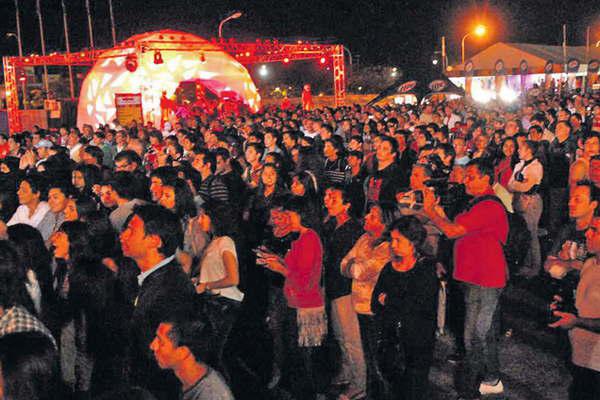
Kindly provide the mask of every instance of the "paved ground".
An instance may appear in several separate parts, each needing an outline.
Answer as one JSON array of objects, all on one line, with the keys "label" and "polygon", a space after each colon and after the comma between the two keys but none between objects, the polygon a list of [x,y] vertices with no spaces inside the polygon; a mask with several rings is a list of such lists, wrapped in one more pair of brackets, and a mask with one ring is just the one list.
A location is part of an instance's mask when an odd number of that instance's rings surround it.
[{"label": "paved ground", "polygon": [[[570,375],[559,354],[556,332],[545,327],[545,319],[547,303],[543,296],[534,294],[543,291],[542,283],[535,281],[516,285],[506,290],[504,302],[504,328],[513,328],[513,336],[501,338],[500,354],[505,392],[503,396],[489,396],[485,399],[536,400],[562,400],[568,398],[567,391],[570,380]],[[264,389],[265,378],[269,373],[269,366],[261,361],[268,352],[268,339],[262,338],[248,330],[244,335],[246,344],[250,344],[252,354],[245,365],[250,367],[242,367],[232,374],[238,382],[235,386],[236,399],[290,399],[289,395],[281,391],[269,392]],[[453,351],[453,341],[450,335],[438,337],[434,364],[430,374],[431,392],[429,397],[433,400],[444,400],[455,399],[454,380],[455,367],[447,362],[445,357]]]},{"label": "paved ground", "polygon": [[[563,400],[568,398],[567,392],[570,381],[570,376],[565,364],[558,355],[557,333],[544,325],[547,303],[539,296],[532,294],[538,291],[534,282],[528,285],[521,285],[508,289],[505,298],[505,327],[514,329],[511,338],[501,337],[500,355],[505,392],[503,396],[487,396],[491,399],[529,400]],[[452,341],[449,335],[438,339],[435,363],[430,375],[430,381],[432,385],[432,399],[453,399],[457,396],[453,389],[453,378],[454,368],[444,360],[452,350]]]}]

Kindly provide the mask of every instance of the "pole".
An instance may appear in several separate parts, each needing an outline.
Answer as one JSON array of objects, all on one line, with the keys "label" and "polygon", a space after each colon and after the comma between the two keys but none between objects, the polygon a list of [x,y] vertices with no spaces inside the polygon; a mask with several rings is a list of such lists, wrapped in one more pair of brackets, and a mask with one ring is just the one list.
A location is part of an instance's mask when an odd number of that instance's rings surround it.
[{"label": "pole", "polygon": [[461,43],[461,62],[463,65],[463,69],[464,71],[465,57],[465,41],[468,36],[470,36],[470,33],[467,33],[467,34],[463,36]]},{"label": "pole", "polygon": [[116,47],[116,35],[115,22],[114,17],[112,0],[108,0],[109,10],[110,19],[111,23],[111,30],[113,43],[113,47]]},{"label": "pole", "polygon": [[589,62],[590,46],[590,35],[591,27],[589,26],[587,26],[586,33],[586,58],[585,63]]},{"label": "pole", "polygon": [[[18,50],[19,57],[23,57],[23,53],[21,33],[20,15],[19,4],[18,0],[14,0],[15,5],[16,23],[17,34]],[[26,82],[21,82],[22,100],[23,108],[27,110],[26,87]]]},{"label": "pole", "polygon": [[85,0],[85,4],[88,23],[88,29],[90,45],[90,49],[93,51],[95,49],[94,42],[93,31],[92,18],[90,8],[90,2],[89,0]]},{"label": "pole", "polygon": [[[45,41],[45,37],[44,32],[43,23],[40,0],[36,0],[36,10],[38,18],[40,34],[42,54],[42,56],[46,57]],[[47,67],[45,59],[43,64],[44,78],[43,76],[44,83],[44,87],[46,94],[46,98],[49,90],[48,83],[48,74]]]},{"label": "pole", "polygon": [[61,4],[63,15],[63,21],[64,31],[66,46],[68,65],[67,63],[69,77],[69,81],[70,95],[72,101],[75,97],[74,84],[72,67],[71,62],[71,52],[69,35],[68,26],[67,14],[65,2],[64,0],[61,0]]},{"label": "pole", "polygon": [[563,41],[562,45],[563,49],[563,59],[564,71],[566,74],[567,66],[567,48],[566,29],[566,24],[563,24]]},{"label": "pole", "polygon": [[229,16],[221,21],[218,28],[218,37],[221,38],[222,38],[222,28],[225,23],[231,19],[231,16]]},{"label": "pole", "polygon": [[441,41],[442,61],[442,67],[443,73],[445,73],[447,68],[446,53],[446,40],[445,36],[442,36]]},{"label": "pole", "polygon": [[348,74],[348,78],[349,80],[353,72],[353,59],[351,51],[345,46],[343,46],[343,49],[348,53],[349,59],[349,63],[350,69]]}]

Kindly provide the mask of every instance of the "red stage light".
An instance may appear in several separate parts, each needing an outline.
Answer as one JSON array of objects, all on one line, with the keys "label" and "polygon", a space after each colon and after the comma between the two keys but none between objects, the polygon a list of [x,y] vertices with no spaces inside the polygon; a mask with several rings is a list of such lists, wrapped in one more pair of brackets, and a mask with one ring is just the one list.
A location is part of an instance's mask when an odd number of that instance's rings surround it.
[{"label": "red stage light", "polygon": [[326,58],[325,57],[321,57],[320,59],[320,63],[323,64],[327,63],[326,62]]},{"label": "red stage light", "polygon": [[138,65],[137,56],[134,54],[129,54],[126,58],[125,64],[126,68],[129,72],[135,72],[137,69]]},{"label": "red stage light", "polygon": [[157,50],[154,54],[154,64],[162,64],[164,63],[161,52]]}]

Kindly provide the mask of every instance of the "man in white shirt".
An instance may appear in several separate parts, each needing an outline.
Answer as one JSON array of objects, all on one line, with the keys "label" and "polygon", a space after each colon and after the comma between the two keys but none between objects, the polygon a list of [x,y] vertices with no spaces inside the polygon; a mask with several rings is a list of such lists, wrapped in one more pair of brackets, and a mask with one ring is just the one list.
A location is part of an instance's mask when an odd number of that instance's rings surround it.
[{"label": "man in white shirt", "polygon": [[594,254],[593,258],[586,260],[581,271],[580,280],[577,287],[575,303],[577,314],[555,311],[554,315],[560,318],[558,320],[549,327],[568,329],[572,350],[571,357],[572,365],[570,369],[573,377],[571,388],[572,399],[600,399],[600,305],[598,301],[600,294],[600,217],[595,216],[586,232],[586,246],[588,251]]},{"label": "man in white shirt", "polygon": [[21,223],[37,228],[44,217],[49,210],[49,206],[47,202],[42,200],[46,197],[46,184],[45,179],[41,176],[32,174],[24,178],[20,183],[17,193],[20,205],[7,223],[7,226],[9,226]]}]

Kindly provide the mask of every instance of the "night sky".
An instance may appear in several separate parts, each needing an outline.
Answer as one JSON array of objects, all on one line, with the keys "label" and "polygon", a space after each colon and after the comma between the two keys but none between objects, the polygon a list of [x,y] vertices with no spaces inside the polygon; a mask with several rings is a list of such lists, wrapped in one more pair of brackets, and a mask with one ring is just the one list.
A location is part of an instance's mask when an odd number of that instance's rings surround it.
[{"label": "night sky", "polygon": [[[592,42],[600,40],[600,9],[598,0],[512,0],[508,1],[428,0],[328,0],[277,0],[234,1],[230,0],[113,0],[118,40],[123,40],[132,34],[164,28],[180,29],[206,37],[216,36],[217,25],[231,10],[242,10],[246,15],[225,25],[224,36],[240,40],[260,38],[317,39],[341,43],[347,46],[363,65],[379,63],[399,66],[409,70],[430,63],[434,50],[440,50],[440,36],[447,35],[450,63],[456,62],[460,55],[460,39],[478,20],[490,26],[490,33],[485,39],[467,38],[467,56],[498,41],[561,44],[561,24],[567,23],[569,44],[585,45],[585,27],[592,24]],[[48,51],[64,51],[64,41],[60,0],[42,0]],[[85,17],[84,0],[67,0],[72,48],[76,50],[87,46],[87,23]],[[40,52],[39,34],[35,11],[35,0],[20,0],[25,53]],[[0,54],[17,54],[16,40],[6,37],[6,32],[15,32],[15,24],[13,0],[0,0],[0,11],[4,17],[0,29]],[[107,0],[92,0],[96,47],[103,48],[111,45]]]}]

